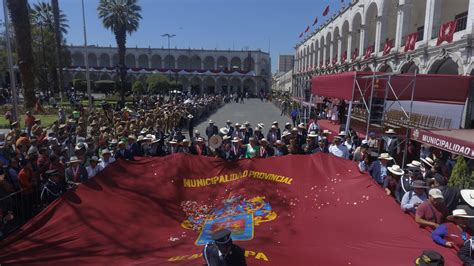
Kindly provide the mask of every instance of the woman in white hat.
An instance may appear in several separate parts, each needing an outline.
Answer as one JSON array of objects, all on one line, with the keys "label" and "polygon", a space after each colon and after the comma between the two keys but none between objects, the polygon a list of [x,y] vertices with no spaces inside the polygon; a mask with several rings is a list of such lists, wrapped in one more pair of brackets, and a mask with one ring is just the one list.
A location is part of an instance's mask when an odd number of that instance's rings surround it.
[{"label": "woman in white hat", "polygon": [[389,173],[385,178],[383,183],[383,187],[388,195],[392,195],[399,202],[400,202],[403,194],[403,190],[401,188],[400,180],[402,176],[403,176],[405,172],[401,169],[399,165],[392,165],[391,167],[387,167]]},{"label": "woman in white hat", "polygon": [[467,226],[467,218],[474,218],[473,216],[469,216],[464,209],[454,209],[452,214],[447,217],[448,222],[440,225],[432,232],[432,239],[439,245],[459,250],[470,237],[469,233],[466,232]]}]

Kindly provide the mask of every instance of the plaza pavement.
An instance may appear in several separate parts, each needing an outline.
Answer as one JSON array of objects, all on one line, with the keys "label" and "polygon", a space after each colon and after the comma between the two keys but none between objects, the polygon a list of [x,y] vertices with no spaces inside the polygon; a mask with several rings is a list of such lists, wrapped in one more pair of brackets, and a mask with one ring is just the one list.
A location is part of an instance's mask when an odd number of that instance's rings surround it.
[{"label": "plaza pavement", "polygon": [[[256,127],[258,123],[262,123],[265,125],[263,132],[265,137],[273,121],[279,121],[279,128],[283,128],[286,122],[291,122],[290,118],[286,116],[280,116],[281,111],[271,102],[261,102],[260,99],[253,98],[251,99],[245,99],[245,104],[237,103],[230,103],[226,104],[214,113],[206,120],[195,126],[195,130],[199,130],[202,136],[205,136],[205,130],[208,125],[208,120],[213,120],[216,126],[220,128],[225,126],[227,120],[232,120],[233,125],[237,122],[242,124],[246,121],[250,122],[252,129]],[[187,130],[183,131],[187,133]]]}]

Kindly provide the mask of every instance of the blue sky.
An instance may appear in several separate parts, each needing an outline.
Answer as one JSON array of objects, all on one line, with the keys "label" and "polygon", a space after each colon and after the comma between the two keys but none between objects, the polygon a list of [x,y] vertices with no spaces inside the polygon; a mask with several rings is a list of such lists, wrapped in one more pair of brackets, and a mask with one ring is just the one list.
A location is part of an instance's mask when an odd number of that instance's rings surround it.
[{"label": "blue sky", "polygon": [[[171,46],[180,48],[231,49],[260,49],[266,52],[270,49],[273,73],[277,68],[278,54],[293,54],[295,45],[298,40],[298,36],[307,26],[312,24],[315,17],[319,18],[318,24],[324,21],[321,13],[328,4],[332,7],[328,17],[341,8],[341,0],[195,0],[139,0],[143,18],[137,32],[127,38],[127,47],[167,47],[166,40],[160,34],[167,33],[177,34],[171,41]],[[100,0],[84,0],[86,13],[88,42],[90,44],[115,46],[115,40],[112,33],[104,28],[98,18],[96,8]],[[68,44],[83,45],[81,5],[81,0],[59,0],[60,7],[68,16],[70,28],[66,37]],[[3,7],[0,7],[0,17],[3,21]],[[29,0],[31,4],[39,0]],[[344,0],[346,5],[352,0]]]}]

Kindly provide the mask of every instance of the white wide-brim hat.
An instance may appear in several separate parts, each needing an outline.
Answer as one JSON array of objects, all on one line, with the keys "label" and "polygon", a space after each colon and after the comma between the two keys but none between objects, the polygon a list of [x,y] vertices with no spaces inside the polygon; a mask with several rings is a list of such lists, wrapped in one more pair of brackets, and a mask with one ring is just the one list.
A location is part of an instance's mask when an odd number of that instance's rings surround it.
[{"label": "white wide-brim hat", "polygon": [[410,163],[406,165],[409,167],[414,167],[418,168],[421,167],[421,162],[414,160]]},{"label": "white wide-brim hat", "polygon": [[474,207],[474,189],[463,189],[460,191],[462,199],[466,202],[469,206]]},{"label": "white wide-brim hat", "polygon": [[401,169],[399,165],[392,165],[391,167],[387,167],[388,170],[392,173],[396,175],[402,176],[405,173],[403,169]]},{"label": "white wide-brim hat", "polygon": [[472,216],[468,215],[466,211],[463,209],[455,209],[454,211],[453,209],[452,215],[447,216],[448,221],[449,220],[453,220],[455,217],[468,218],[474,218],[474,216]]},{"label": "white wide-brim hat", "polygon": [[388,129],[388,130],[384,132],[387,134],[395,134],[397,133],[393,130],[395,129]]},{"label": "white wide-brim hat", "polygon": [[378,159],[389,160],[393,160],[393,156],[392,158],[388,153],[382,153],[378,158]]},{"label": "white wide-brim hat", "polygon": [[421,162],[422,161],[426,164],[432,167],[433,167],[434,163],[434,160],[429,157],[425,157],[427,158],[421,158]]}]

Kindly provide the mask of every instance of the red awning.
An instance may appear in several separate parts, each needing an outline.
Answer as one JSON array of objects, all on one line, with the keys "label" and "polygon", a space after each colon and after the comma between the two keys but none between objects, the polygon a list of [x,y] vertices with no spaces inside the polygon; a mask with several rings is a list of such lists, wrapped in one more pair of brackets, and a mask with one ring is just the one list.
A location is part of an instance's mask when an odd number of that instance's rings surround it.
[{"label": "red awning", "polygon": [[312,93],[315,95],[337,98],[348,100],[352,99],[353,88],[355,88],[354,100],[361,99],[361,94],[358,89],[358,86],[367,98],[370,94],[371,87],[373,81],[375,86],[374,95],[378,95],[378,97],[384,97],[385,90],[389,80],[393,91],[388,89],[387,99],[392,100],[411,100],[413,81],[415,83],[414,101],[439,102],[445,102],[457,104],[464,104],[466,100],[470,86],[471,77],[467,76],[430,74],[418,74],[415,79],[412,74],[404,74],[392,75],[388,80],[388,76],[379,77],[374,79],[370,78],[375,75],[385,74],[384,73],[362,72],[346,72],[337,74],[316,76],[312,80]]},{"label": "red awning", "polygon": [[411,135],[411,139],[446,151],[464,156],[469,158],[474,159],[474,129],[450,129],[434,130],[430,130],[414,129]]}]

